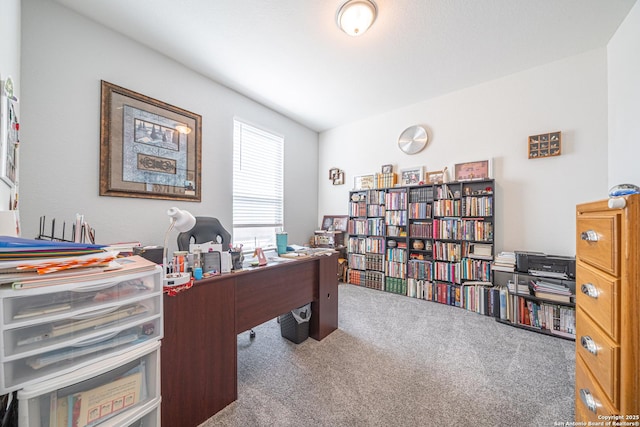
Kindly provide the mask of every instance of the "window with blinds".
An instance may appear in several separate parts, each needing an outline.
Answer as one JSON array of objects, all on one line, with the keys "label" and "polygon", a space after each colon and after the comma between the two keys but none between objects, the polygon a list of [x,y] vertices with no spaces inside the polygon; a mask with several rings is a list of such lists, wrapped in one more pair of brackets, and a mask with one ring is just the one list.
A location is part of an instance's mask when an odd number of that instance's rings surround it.
[{"label": "window with blinds", "polygon": [[256,247],[267,248],[275,248],[275,233],[283,228],[283,160],[284,138],[236,119],[234,119],[233,180],[233,241],[236,246],[242,244],[244,250],[252,250]]}]

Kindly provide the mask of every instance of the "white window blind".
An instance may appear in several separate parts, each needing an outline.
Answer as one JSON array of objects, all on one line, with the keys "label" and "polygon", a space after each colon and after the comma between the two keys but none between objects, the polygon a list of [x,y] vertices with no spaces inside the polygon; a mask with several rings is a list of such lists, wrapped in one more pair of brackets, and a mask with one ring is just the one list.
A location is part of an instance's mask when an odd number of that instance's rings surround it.
[{"label": "white window blind", "polygon": [[233,182],[233,237],[234,245],[243,245],[244,250],[252,250],[256,247],[268,248],[275,247],[275,232],[283,228],[283,155],[284,141],[282,137],[238,120],[234,119]]}]

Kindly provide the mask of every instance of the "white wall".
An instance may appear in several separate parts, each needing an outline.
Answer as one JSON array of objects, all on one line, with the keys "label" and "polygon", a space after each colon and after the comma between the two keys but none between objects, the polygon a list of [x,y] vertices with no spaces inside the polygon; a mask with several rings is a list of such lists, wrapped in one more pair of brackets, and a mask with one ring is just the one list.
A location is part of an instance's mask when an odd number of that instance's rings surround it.
[{"label": "white wall", "polygon": [[[38,232],[39,217],[56,218],[58,230],[63,220],[70,221],[80,212],[95,229],[99,243],[139,240],[144,244],[162,244],[169,222],[165,211],[174,204],[197,215],[216,216],[230,232],[232,227],[232,144],[234,115],[285,136],[285,226],[293,243],[306,242],[316,228],[318,172],[318,134],[222,86],[145,47],[88,20],[51,1],[29,0],[22,2],[22,26],[23,136],[21,197],[23,236],[34,237]],[[202,203],[99,196],[100,80],[104,80],[202,115]]]},{"label": "white wall", "polygon": [[[21,26],[20,5],[20,0],[2,0],[0,6],[0,79],[4,80],[8,77],[12,78],[14,85],[14,94],[20,99],[21,95],[20,86],[21,86],[20,69],[20,30]],[[16,189],[11,187],[3,181],[0,180],[0,210],[8,210],[10,206],[10,202],[15,196]],[[16,106],[16,113],[20,121],[21,119],[20,102]]]},{"label": "white wall", "polygon": [[640,186],[640,168],[638,162],[640,155],[640,1],[634,6],[610,41],[607,47],[608,59],[608,76],[609,94],[608,98],[609,118],[609,162],[608,177],[609,187],[623,183],[630,183]]},{"label": "white wall", "polygon": [[[603,198],[607,196],[607,103],[606,50],[599,49],[584,54],[542,66],[384,114],[324,132],[320,136],[320,159],[319,216],[330,214],[347,214],[348,191],[353,187],[353,176],[380,171],[380,165],[392,163],[396,169],[424,165],[428,171],[440,170],[447,165],[450,171],[455,163],[493,158],[493,176],[496,180],[496,250],[530,250],[562,255],[575,255],[575,205],[580,202]],[[562,131],[562,156],[528,160],[527,136],[554,131]],[[431,140],[425,150],[413,156],[403,154],[397,147],[397,138],[404,129],[415,124],[427,125]],[[330,167],[345,169],[346,185],[334,187],[326,176]]]}]

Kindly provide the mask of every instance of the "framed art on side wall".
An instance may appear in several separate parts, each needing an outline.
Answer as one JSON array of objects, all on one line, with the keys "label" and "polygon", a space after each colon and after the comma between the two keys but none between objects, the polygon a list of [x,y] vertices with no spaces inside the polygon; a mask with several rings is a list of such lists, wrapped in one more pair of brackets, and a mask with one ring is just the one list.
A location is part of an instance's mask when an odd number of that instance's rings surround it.
[{"label": "framed art on side wall", "polygon": [[100,196],[111,196],[196,201],[201,201],[201,116],[185,110],[107,82],[101,81],[101,88]]},{"label": "framed art on side wall", "polygon": [[8,79],[0,82],[0,146],[0,178],[12,188],[15,186],[17,176],[17,162],[19,138],[19,124],[16,111],[17,98],[13,95],[13,84],[11,78],[6,78]]}]

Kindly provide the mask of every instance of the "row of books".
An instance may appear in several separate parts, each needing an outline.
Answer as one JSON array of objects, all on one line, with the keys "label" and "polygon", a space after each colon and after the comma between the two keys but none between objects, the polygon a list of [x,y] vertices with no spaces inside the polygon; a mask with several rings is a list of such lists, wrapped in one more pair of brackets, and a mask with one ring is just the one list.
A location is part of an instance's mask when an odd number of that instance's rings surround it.
[{"label": "row of books", "polygon": [[384,271],[385,262],[384,255],[380,254],[366,254],[366,270]]},{"label": "row of books", "polygon": [[462,198],[462,216],[493,216],[493,196],[466,196]]},{"label": "row of books", "polygon": [[[512,323],[516,323],[530,327],[547,331],[553,334],[575,339],[575,308],[570,306],[565,306],[546,302],[536,301],[520,296],[514,295],[510,295],[510,301],[511,309],[509,319]],[[517,314],[514,308],[517,304]]]},{"label": "row of books", "polygon": [[409,214],[409,219],[425,219],[432,218],[432,204],[423,203],[410,203],[408,208]]},{"label": "row of books", "polygon": [[437,200],[433,202],[433,212],[435,216],[460,216],[461,210],[461,205],[460,200],[442,199],[444,200]]},{"label": "row of books", "polygon": [[405,210],[407,206],[407,196],[406,192],[402,191],[390,191],[385,194],[385,205],[388,210]]},{"label": "row of books", "polygon": [[387,210],[385,214],[385,222],[387,225],[406,226],[408,222],[407,220],[408,216],[406,211],[402,210],[397,211],[393,211]]},{"label": "row of books", "polygon": [[477,281],[469,282],[459,285],[435,281],[419,280],[410,278],[407,282],[407,296],[427,300],[458,307],[484,315],[496,317],[506,316],[506,290],[501,297],[500,288],[494,286],[489,282]]},{"label": "row of books", "polygon": [[434,198],[434,192],[433,187],[423,187],[419,188],[413,188],[409,190],[409,200],[411,203],[420,202],[432,202]]}]

